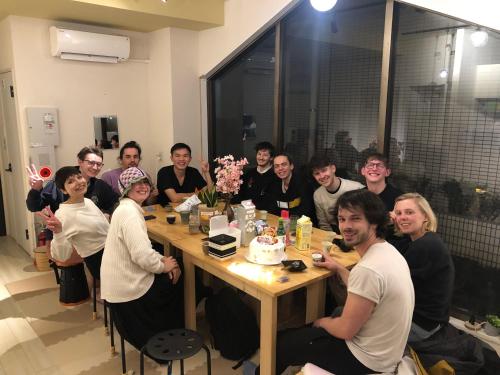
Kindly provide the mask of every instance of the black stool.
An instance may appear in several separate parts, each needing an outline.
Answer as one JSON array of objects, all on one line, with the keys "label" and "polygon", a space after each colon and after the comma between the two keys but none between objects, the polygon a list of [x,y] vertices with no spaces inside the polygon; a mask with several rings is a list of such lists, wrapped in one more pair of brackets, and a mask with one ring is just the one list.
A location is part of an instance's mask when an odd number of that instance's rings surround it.
[{"label": "black stool", "polygon": [[59,266],[60,274],[60,293],[59,300],[62,305],[70,306],[80,304],[88,300],[90,296],[88,285],[84,269],[84,264],[82,263],[70,266]]},{"label": "black stool", "polygon": [[203,343],[203,339],[197,332],[187,329],[173,329],[162,332],[150,338],[146,344],[141,350],[140,355],[140,374],[144,375],[144,355],[147,355],[158,363],[168,365],[168,375],[172,375],[172,362],[175,360],[180,360],[180,374],[184,375],[184,360],[194,355],[199,352],[202,347],[207,352],[207,374],[211,375],[211,358],[209,349]]}]

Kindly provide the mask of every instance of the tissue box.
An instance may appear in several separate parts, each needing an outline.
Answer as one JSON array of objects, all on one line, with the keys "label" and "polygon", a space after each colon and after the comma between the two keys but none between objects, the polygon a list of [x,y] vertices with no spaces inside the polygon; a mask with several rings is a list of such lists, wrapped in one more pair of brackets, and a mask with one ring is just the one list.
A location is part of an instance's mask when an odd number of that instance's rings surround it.
[{"label": "tissue box", "polygon": [[219,260],[225,260],[232,257],[236,254],[236,238],[232,236],[225,234],[220,234],[209,238],[209,255]]}]

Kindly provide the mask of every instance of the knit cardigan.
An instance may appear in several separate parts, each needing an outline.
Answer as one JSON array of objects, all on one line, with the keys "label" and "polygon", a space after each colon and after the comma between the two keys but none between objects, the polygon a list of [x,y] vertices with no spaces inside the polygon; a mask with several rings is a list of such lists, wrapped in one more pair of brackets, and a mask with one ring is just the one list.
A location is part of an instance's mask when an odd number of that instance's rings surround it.
[{"label": "knit cardigan", "polygon": [[101,265],[101,294],[103,298],[112,303],[128,302],[139,298],[147,292],[154,282],[154,274],[161,274],[164,269],[163,257],[153,249],[147,234],[147,230],[142,209],[136,202],[129,198],[122,198],[112,217]]}]

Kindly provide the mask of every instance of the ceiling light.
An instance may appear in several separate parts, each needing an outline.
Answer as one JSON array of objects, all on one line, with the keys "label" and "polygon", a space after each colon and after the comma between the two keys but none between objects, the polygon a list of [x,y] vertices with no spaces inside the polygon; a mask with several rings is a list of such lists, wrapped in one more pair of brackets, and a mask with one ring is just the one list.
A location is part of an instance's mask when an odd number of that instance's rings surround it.
[{"label": "ceiling light", "polygon": [[448,73],[447,69],[442,69],[439,74],[440,78],[443,78],[444,79],[448,77]]},{"label": "ceiling light", "polygon": [[318,11],[325,12],[330,10],[336,5],[337,1],[338,0],[310,0],[312,7]]},{"label": "ceiling light", "polygon": [[474,31],[470,36],[472,43],[474,47],[482,47],[487,44],[488,38],[488,34],[486,31],[478,29],[479,30]]},{"label": "ceiling light", "polygon": [[168,1],[166,0],[160,0],[161,2],[166,3]]}]

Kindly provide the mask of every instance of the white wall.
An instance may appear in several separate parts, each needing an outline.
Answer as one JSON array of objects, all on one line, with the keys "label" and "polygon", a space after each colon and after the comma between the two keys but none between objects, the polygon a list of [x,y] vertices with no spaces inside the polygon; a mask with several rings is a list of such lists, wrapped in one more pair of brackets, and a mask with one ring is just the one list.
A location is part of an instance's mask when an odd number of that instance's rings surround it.
[{"label": "white wall", "polygon": [[212,69],[252,35],[286,7],[297,2],[296,0],[226,0],[224,8],[224,26],[201,31],[199,35],[199,71],[201,75],[207,73]]},{"label": "white wall", "polygon": [[13,61],[12,60],[12,45],[10,27],[10,23],[8,17],[0,22],[0,44],[1,48],[0,59],[0,72],[3,72],[12,70]]},{"label": "white wall", "polygon": [[165,165],[170,164],[169,151],[174,139],[173,132],[172,99],[171,48],[171,44],[170,39],[171,29],[167,28],[150,33],[150,63],[148,67],[149,93],[149,105],[150,127],[149,141],[151,146],[151,150],[154,156],[153,160],[154,168],[150,171],[154,176],[155,180],[158,169]]},{"label": "white wall", "polygon": [[500,30],[500,1],[496,0],[477,0],[473,1],[467,0],[397,0],[403,3],[411,4],[441,13],[445,14],[481,25],[489,27],[493,29]]},{"label": "white wall", "polygon": [[[148,161],[153,158],[149,153],[149,123],[147,63],[132,61],[116,64],[110,64],[61,60],[50,55],[49,26],[55,26],[82,29],[82,25],[60,23],[39,19],[23,17],[11,17],[15,73],[18,96],[18,120],[25,149],[28,145],[25,110],[26,106],[53,106],[59,109],[60,133],[60,146],[56,148],[57,166],[75,163],[77,152],[84,146],[94,143],[93,115],[117,115],[121,141],[133,139],[139,142],[144,148],[145,169],[151,168]],[[108,29],[85,27],[84,30],[130,35],[132,39],[132,57],[145,58],[148,53],[148,35]],[[115,152],[105,151],[105,168],[116,167]]]},{"label": "white wall", "polygon": [[172,57],[171,61],[172,73],[172,92],[173,106],[174,142],[183,142],[188,144],[192,148],[193,166],[199,167],[199,162],[201,157],[202,141],[201,137],[200,92],[200,83],[198,75],[198,33],[192,31],[180,29],[171,29],[171,49]]}]

